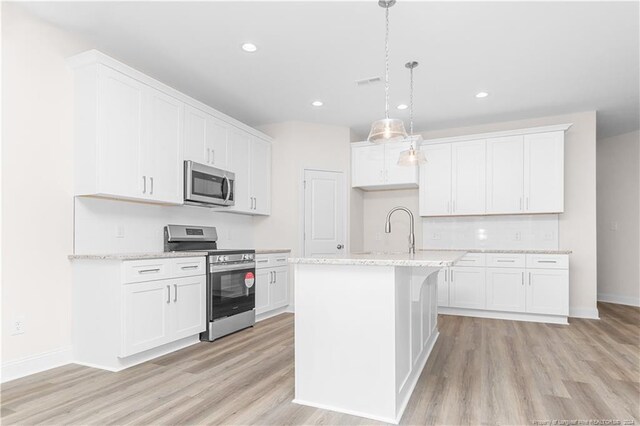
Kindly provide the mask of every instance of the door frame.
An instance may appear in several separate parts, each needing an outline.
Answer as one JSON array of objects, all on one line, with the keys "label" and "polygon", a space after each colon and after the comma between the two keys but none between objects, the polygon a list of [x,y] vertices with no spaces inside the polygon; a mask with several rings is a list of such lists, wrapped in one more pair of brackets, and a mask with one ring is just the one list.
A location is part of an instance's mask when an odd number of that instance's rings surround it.
[{"label": "door frame", "polygon": [[305,205],[305,171],[312,171],[336,173],[341,173],[343,177],[343,185],[344,191],[343,195],[344,209],[344,214],[343,218],[344,226],[343,234],[344,240],[344,249],[345,253],[349,253],[350,246],[349,237],[350,234],[349,227],[350,208],[349,203],[349,186],[347,185],[346,174],[345,170],[329,169],[325,169],[310,167],[302,167],[300,172],[299,185],[299,211],[301,212],[299,220],[299,226],[302,231],[299,236],[299,240],[301,249],[301,256],[306,258],[305,235],[305,220],[306,216]]}]

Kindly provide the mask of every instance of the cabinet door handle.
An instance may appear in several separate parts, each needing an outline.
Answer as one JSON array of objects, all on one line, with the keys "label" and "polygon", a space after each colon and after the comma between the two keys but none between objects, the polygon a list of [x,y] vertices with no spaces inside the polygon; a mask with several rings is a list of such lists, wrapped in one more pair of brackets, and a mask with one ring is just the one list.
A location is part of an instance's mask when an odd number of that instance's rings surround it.
[{"label": "cabinet door handle", "polygon": [[207,153],[207,158],[206,162],[209,163],[210,163],[210,149],[208,148],[206,149]]},{"label": "cabinet door handle", "polygon": [[170,285],[168,285],[166,286],[167,290],[167,299],[166,303],[169,304],[170,302]]},{"label": "cabinet door handle", "polygon": [[213,149],[209,150],[211,151],[211,164],[214,164],[215,162],[215,150]]},{"label": "cabinet door handle", "polygon": [[257,210],[257,199],[258,198],[254,197],[254,210]]},{"label": "cabinet door handle", "polygon": [[531,272],[529,272],[528,281],[530,287],[531,285]]},{"label": "cabinet door handle", "polygon": [[193,265],[189,266],[182,266],[181,269],[184,270],[188,270],[197,269],[198,267],[198,265]]},{"label": "cabinet door handle", "polygon": [[524,277],[525,273],[523,271],[522,273],[522,286],[524,286]]},{"label": "cabinet door handle", "polygon": [[146,192],[146,176],[142,176],[143,178],[143,194],[147,193]]},{"label": "cabinet door handle", "polygon": [[154,181],[153,177],[150,177],[150,192],[151,196],[153,194],[154,186]]},{"label": "cabinet door handle", "polygon": [[177,302],[178,291],[178,287],[177,284],[174,284],[174,302]]},{"label": "cabinet door handle", "polygon": [[519,200],[519,210],[522,211],[522,197],[520,197]]},{"label": "cabinet door handle", "polygon": [[454,280],[454,272],[452,269],[450,273],[451,280],[452,284]]},{"label": "cabinet door handle", "polygon": [[273,275],[274,273],[274,283],[277,283],[277,274],[274,270]]},{"label": "cabinet door handle", "polygon": [[457,201],[453,200],[452,207],[452,212],[455,212],[456,210],[456,202]]},{"label": "cabinet door handle", "polygon": [[529,197],[526,197],[526,209],[528,212],[529,208]]},{"label": "cabinet door handle", "polygon": [[447,213],[451,213],[450,206],[450,201],[447,201]]},{"label": "cabinet door handle", "polygon": [[557,263],[557,261],[555,260],[538,260],[538,263]]},{"label": "cabinet door handle", "polygon": [[445,284],[448,280],[448,270],[446,269],[444,270],[445,274],[445,278],[444,276]]}]

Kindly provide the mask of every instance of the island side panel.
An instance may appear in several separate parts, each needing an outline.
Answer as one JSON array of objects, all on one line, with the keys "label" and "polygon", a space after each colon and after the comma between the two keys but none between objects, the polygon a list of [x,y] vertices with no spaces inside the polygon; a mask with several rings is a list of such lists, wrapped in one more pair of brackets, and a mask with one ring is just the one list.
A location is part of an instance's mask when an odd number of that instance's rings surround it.
[{"label": "island side panel", "polygon": [[437,325],[437,275],[440,268],[424,267],[397,267],[395,276],[396,284],[396,406],[396,421],[400,420],[404,411],[438,336]]},{"label": "island side panel", "polygon": [[331,265],[296,264],[295,269],[295,402],[390,422],[394,422],[396,415],[395,356],[395,272],[393,266]]}]

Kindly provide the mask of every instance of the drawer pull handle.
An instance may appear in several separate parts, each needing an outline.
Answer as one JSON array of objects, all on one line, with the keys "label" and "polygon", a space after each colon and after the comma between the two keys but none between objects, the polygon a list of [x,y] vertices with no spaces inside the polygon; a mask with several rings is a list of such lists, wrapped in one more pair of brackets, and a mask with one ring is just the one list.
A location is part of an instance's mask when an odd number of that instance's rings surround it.
[{"label": "drawer pull handle", "polygon": [[257,263],[267,263],[268,261],[268,259],[263,259],[265,260],[258,260]]},{"label": "drawer pull handle", "polygon": [[287,261],[286,260],[286,258],[278,258],[280,259],[276,259],[276,261],[281,262]]},{"label": "drawer pull handle", "polygon": [[141,274],[150,273],[155,273],[160,271],[160,268],[153,268],[155,269],[149,269],[141,270],[137,271]]},{"label": "drawer pull handle", "polygon": [[538,260],[538,263],[557,263],[557,261],[555,260]]},{"label": "drawer pull handle", "polygon": [[498,259],[497,262],[515,262],[515,260],[514,260]]},{"label": "drawer pull handle", "polygon": [[189,266],[182,266],[181,269],[183,270],[187,270],[198,269],[199,266],[197,265],[193,265]]}]

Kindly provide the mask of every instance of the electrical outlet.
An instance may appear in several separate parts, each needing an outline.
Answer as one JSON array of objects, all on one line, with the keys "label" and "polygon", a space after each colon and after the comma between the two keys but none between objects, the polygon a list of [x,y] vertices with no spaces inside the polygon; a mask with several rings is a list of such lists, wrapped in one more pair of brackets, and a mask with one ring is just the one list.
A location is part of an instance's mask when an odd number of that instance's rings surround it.
[{"label": "electrical outlet", "polygon": [[25,317],[23,316],[15,316],[11,324],[11,335],[15,335],[24,334],[25,332]]},{"label": "electrical outlet", "polygon": [[514,239],[517,241],[521,241],[522,237],[521,239],[521,232],[516,232],[514,236]]},{"label": "electrical outlet", "polygon": [[382,234],[379,232],[378,231],[375,235],[375,241],[382,241],[383,237],[382,239]]},{"label": "electrical outlet", "polygon": [[546,232],[544,235],[544,239],[547,240],[553,240],[553,233],[551,232]]},{"label": "electrical outlet", "polygon": [[432,235],[432,240],[440,240],[441,238],[441,237],[440,233],[438,233],[434,232]]},{"label": "electrical outlet", "polygon": [[116,229],[116,238],[124,238],[125,236],[125,227],[122,225],[118,225]]},{"label": "electrical outlet", "polygon": [[617,231],[618,229],[618,223],[616,222],[611,222],[610,226],[610,230],[613,231]]}]

